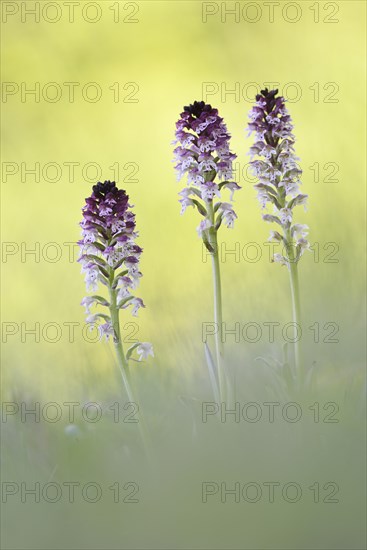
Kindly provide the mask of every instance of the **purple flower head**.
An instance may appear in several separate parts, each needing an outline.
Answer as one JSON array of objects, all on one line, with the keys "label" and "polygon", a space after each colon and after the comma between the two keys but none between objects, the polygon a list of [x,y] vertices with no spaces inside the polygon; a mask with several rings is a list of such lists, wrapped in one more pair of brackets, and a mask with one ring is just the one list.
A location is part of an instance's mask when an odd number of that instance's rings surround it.
[{"label": "purple flower head", "polygon": [[[263,216],[264,221],[275,222],[283,227],[284,243],[290,247],[293,243],[293,236],[298,234],[292,230],[296,225],[292,226],[294,206],[305,205],[307,200],[307,195],[300,194],[300,179],[302,172],[297,163],[299,159],[295,154],[294,149],[295,138],[292,133],[293,129],[292,121],[285,105],[285,99],[281,96],[277,96],[278,90],[269,91],[266,89],[256,96],[256,102],[249,114],[250,121],[248,125],[249,134],[255,133],[255,142],[250,149],[251,164],[254,175],[258,178],[258,182],[255,186],[260,204],[264,209],[269,203],[274,209],[273,215],[267,214]],[[295,241],[296,252],[291,259],[296,262],[308,246],[304,232],[302,237]],[[277,254],[273,258],[286,266],[289,259]],[[279,241],[279,233],[272,231],[271,238]]]},{"label": "purple flower head", "polygon": [[[140,359],[153,355],[152,345],[147,343],[135,343],[124,353],[120,331],[119,315],[120,311],[132,306],[131,312],[133,316],[137,316],[139,309],[145,307],[143,301],[131,293],[138,286],[139,280],[142,275],[139,269],[139,261],[143,250],[135,241],[138,234],[135,230],[135,216],[131,209],[128,196],[124,190],[118,189],[115,182],[105,181],[93,186],[91,197],[85,198],[85,205],[82,210],[83,219],[80,224],[82,228],[82,238],[78,243],[80,249],[79,262],[81,263],[88,291],[96,292],[100,282],[108,289],[109,299],[97,294],[83,298],[81,304],[85,309],[88,323],[98,323],[100,334],[109,340],[111,336],[116,348],[119,365],[121,369],[128,369],[128,362],[135,349]],[[108,312],[90,312],[93,306],[107,308]]]},{"label": "purple flower head", "polygon": [[[185,107],[176,124],[174,159],[178,180],[186,175],[188,186],[180,192],[181,213],[184,213],[189,206],[196,208],[199,212],[209,222],[200,224],[198,233],[205,241],[208,236],[208,229],[213,228],[218,229],[221,223],[222,217],[215,218],[215,214],[221,206],[221,190],[229,188],[230,192],[230,201],[232,201],[234,191],[241,189],[235,181],[229,181],[233,176],[232,162],[237,156],[230,151],[230,135],[222,118],[218,115],[218,110],[203,101],[193,103]],[[233,223],[229,223],[227,227],[232,227]],[[232,222],[236,216],[232,216]]]},{"label": "purple flower head", "polygon": [[[125,296],[130,296],[129,289],[136,288],[141,274],[139,270],[139,260],[143,250],[134,242],[137,235],[135,231],[135,217],[129,204],[129,198],[125,191],[117,188],[114,181],[97,182],[93,187],[91,196],[85,199],[85,205],[83,209],[83,219],[81,223],[82,231],[82,238],[79,242],[80,255],[78,260],[81,264],[88,290],[96,291],[99,283],[117,288],[119,281],[124,281]],[[109,306],[109,302],[100,297],[86,297],[82,303],[89,313],[92,303]],[[123,293],[119,292],[119,298]]]},{"label": "purple flower head", "polygon": [[[105,277],[105,271],[110,267],[114,269],[125,263],[128,258],[130,262],[137,263],[142,249],[135,244],[135,216],[130,209],[129,198],[125,191],[117,188],[115,182],[106,181],[103,183],[99,182],[93,186],[92,195],[85,200],[86,204],[83,209],[83,219],[81,223],[82,231],[82,240],[78,242],[82,251],[79,260],[83,266],[91,270],[96,269]],[[90,243],[92,243],[98,255],[85,253],[90,251]]]}]

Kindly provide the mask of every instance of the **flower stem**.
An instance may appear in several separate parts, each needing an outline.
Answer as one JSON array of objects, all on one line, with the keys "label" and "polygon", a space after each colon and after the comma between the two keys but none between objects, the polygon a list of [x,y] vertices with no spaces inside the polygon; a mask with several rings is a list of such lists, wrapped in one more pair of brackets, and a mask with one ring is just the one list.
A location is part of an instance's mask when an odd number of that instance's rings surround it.
[{"label": "flower stem", "polygon": [[[215,340],[217,364],[218,378],[221,401],[225,401],[227,392],[226,383],[226,379],[223,361],[224,354],[222,332],[222,301],[221,282],[219,258],[217,235],[217,230],[213,227],[209,229],[209,243],[214,250],[211,254],[212,260],[213,286],[214,294],[214,320],[216,328],[215,336]],[[214,221],[214,212],[212,202],[209,212],[210,213],[212,225]]]},{"label": "flower stem", "polygon": [[[287,232],[289,268],[292,302],[293,322],[297,325],[296,340],[294,343],[295,367],[301,382],[303,375],[301,357],[300,342],[302,335],[302,326],[301,313],[299,289],[298,268],[298,263],[294,247],[291,239],[290,232]],[[298,329],[300,329],[300,334],[298,338]]]},{"label": "flower stem", "polygon": [[[129,402],[137,404],[131,384],[131,377],[128,362],[124,353],[121,338],[121,334],[119,318],[119,310],[117,307],[117,291],[109,284],[110,304],[110,308],[111,321],[114,331],[114,342],[119,369],[128,398]],[[147,432],[143,416],[139,420],[139,431],[145,452],[148,456],[149,446]]]},{"label": "flower stem", "polygon": [[129,402],[134,402],[133,394],[131,389],[130,382],[130,373],[128,363],[125,356],[123,349],[121,338],[121,334],[119,318],[119,311],[117,307],[117,292],[110,284],[109,288],[110,302],[110,308],[111,322],[113,327],[114,333],[114,344],[116,352],[117,360],[119,368],[122,378],[124,386],[128,396]]},{"label": "flower stem", "polygon": [[[292,298],[293,319],[297,326],[301,328],[300,339],[302,336],[301,313],[300,307],[299,288],[298,272],[298,268],[297,263],[291,263],[290,268],[290,278]],[[295,343],[295,360],[297,370],[301,375],[300,343],[298,339]]]}]

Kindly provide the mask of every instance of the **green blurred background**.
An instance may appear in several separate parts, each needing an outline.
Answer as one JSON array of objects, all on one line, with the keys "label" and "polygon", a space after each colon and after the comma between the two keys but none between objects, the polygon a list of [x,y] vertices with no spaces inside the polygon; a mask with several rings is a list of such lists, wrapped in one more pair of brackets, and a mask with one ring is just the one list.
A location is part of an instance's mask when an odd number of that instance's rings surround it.
[{"label": "green blurred background", "polygon": [[[266,3],[231,2],[149,1],[138,2],[96,2],[81,17],[87,1],[75,7],[74,22],[69,22],[69,10],[63,2],[40,2],[40,22],[23,10],[34,8],[34,2],[2,2],[2,242],[3,398],[5,402],[95,401],[107,405],[125,398],[109,343],[89,343],[83,338],[84,314],[80,302],[85,292],[79,265],[70,258],[68,244],[78,240],[83,199],[90,194],[93,169],[84,168],[93,162],[101,167],[100,179],[115,179],[127,191],[135,208],[143,253],[141,267],[144,276],[138,291],[147,306],[136,320],[124,311],[122,323],[137,322],[138,338],[154,343],[155,358],[132,369],[151,440],[151,457],[146,459],[135,427],[110,422],[79,426],[82,436],[68,437],[63,423],[21,423],[16,415],[4,424],[3,480],[140,480],[142,498],[133,510],[106,503],[73,505],[63,502],[52,505],[5,504],[4,548],[364,548],[363,509],[363,397],[365,344],[365,53],[365,3],[361,1],[321,2],[278,2],[270,23]],[[307,213],[299,208],[297,221],[309,224],[312,248],[319,246],[319,259],[311,251],[300,262],[301,297],[306,327],[320,323],[320,343],[315,343],[310,328],[305,328],[304,351],[307,364],[315,364],[317,383],[313,395],[282,395],[280,401],[338,402],[343,421],[336,425],[247,426],[220,424],[208,428],[201,423],[200,402],[212,399],[202,344],[202,322],[212,321],[211,269],[195,230],[200,220],[191,209],[181,218],[177,195],[184,183],[177,184],[172,163],[174,125],[184,105],[203,98],[219,109],[233,137],[231,144],[238,157],[238,181],[242,189],[236,196],[237,221],[233,230],[221,228],[219,238],[229,249],[260,242],[262,255],[257,263],[228,256],[222,264],[224,317],[228,325],[274,321],[283,325],[291,320],[290,288],[285,268],[270,263],[266,246],[270,226],[263,222],[253,186],[244,171],[251,142],[245,130],[255,83],[262,87],[269,82],[280,82],[280,91],[288,90],[303,178],[303,191],[310,196]],[[202,480],[251,480],[335,481],[344,488],[338,506],[275,503],[257,506],[201,504]],[[244,401],[266,401],[278,395],[272,370],[260,369],[257,356],[281,359],[284,340],[278,331],[274,343],[269,343],[265,332],[256,344],[228,338],[227,359],[236,376],[238,396]],[[90,82],[98,83],[103,95],[97,103],[84,100],[81,89]],[[45,101],[41,92],[49,81],[57,83],[63,94],[58,102]],[[61,326],[60,340],[52,343],[41,336],[47,322]],[[338,327],[337,343],[324,342],[328,321]],[[40,102],[29,94],[22,102],[21,89],[33,87],[40,82]],[[52,183],[53,171],[41,173],[46,163],[57,163],[62,170]],[[40,342],[23,331],[39,322],[41,331]],[[40,180],[21,173],[40,162]],[[77,83],[74,102],[69,102],[66,82]],[[55,262],[46,259],[54,253],[47,243],[56,243],[61,257]],[[77,323],[74,341],[70,343],[66,323]],[[40,246],[40,256],[22,255],[20,251]],[[77,163],[73,181],[65,163]],[[205,83],[212,83],[212,95],[203,96]],[[240,9],[238,22],[225,9]],[[12,322],[17,334],[5,335]],[[118,162],[119,178],[110,168]],[[117,103],[111,85],[120,92]],[[203,23],[203,11],[212,12]],[[227,92],[237,87],[237,96]]]}]

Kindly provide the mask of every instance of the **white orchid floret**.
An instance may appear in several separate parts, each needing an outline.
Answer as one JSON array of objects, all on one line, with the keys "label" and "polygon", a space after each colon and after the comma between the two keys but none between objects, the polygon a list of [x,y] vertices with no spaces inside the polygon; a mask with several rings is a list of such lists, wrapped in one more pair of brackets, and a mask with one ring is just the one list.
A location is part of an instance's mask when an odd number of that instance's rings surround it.
[{"label": "white orchid floret", "polygon": [[215,170],[216,172],[216,164],[212,158],[207,158],[209,159],[205,159],[199,163],[198,168],[201,171],[205,172]]},{"label": "white orchid floret", "polygon": [[96,301],[94,297],[89,296],[82,298],[81,304],[85,309],[85,313],[88,315],[92,314],[91,313],[90,309],[93,303]]},{"label": "white orchid floret", "polygon": [[199,236],[200,237],[202,238],[205,231],[211,228],[212,226],[212,225],[209,219],[205,218],[206,219],[202,220],[197,228],[197,232]]},{"label": "white orchid floret", "polygon": [[227,227],[229,228],[233,228],[234,226],[234,222],[237,217],[237,216],[233,209],[231,204],[224,202],[220,204],[219,211],[222,215],[223,220]]},{"label": "white orchid floret", "polygon": [[111,228],[112,232],[115,233],[122,231],[125,227],[125,222],[117,219],[112,221]]},{"label": "white orchid floret", "polygon": [[287,194],[288,194],[292,197],[296,196],[299,192],[300,188],[300,183],[302,183],[298,180],[294,181],[284,181],[283,179],[283,181],[279,183],[279,187],[284,186],[285,189]]},{"label": "white orchid floret", "polygon": [[269,223],[273,223],[273,222],[278,224],[281,225],[281,221],[280,218],[274,215],[268,214],[264,214],[262,217],[264,221],[268,222]]},{"label": "white orchid floret", "polygon": [[268,241],[274,241],[281,242],[283,239],[282,235],[279,232],[275,231],[271,231]]},{"label": "white orchid floret", "polygon": [[[183,137],[181,143],[184,148],[190,148],[195,139],[195,136],[192,134],[188,132],[185,132]],[[179,142],[177,141],[179,140],[175,140],[175,143]]]},{"label": "white orchid floret", "polygon": [[267,159],[269,159],[276,154],[276,149],[273,147],[267,144],[264,144],[262,150],[261,149],[261,154]]},{"label": "white orchid floret", "polygon": [[150,354],[153,358],[154,356],[154,352],[152,344],[147,342],[142,342],[137,346],[136,350],[139,357],[139,361],[141,361],[147,359]]},{"label": "white orchid floret", "polygon": [[305,238],[308,234],[308,230],[309,228],[307,225],[303,224],[296,224],[291,227],[291,234],[293,238],[293,236]]},{"label": "white orchid floret", "polygon": [[292,222],[292,210],[289,208],[283,208],[279,211],[280,219],[282,224],[285,225]]},{"label": "white orchid floret", "polygon": [[107,321],[106,323],[99,325],[99,329],[101,337],[101,338],[105,337],[107,341],[112,336],[114,336],[114,330],[112,325],[111,322]]},{"label": "white orchid floret", "polygon": [[211,139],[207,137],[200,137],[198,140],[198,147],[200,152],[205,153],[210,152],[214,150],[216,145],[216,141]]},{"label": "white orchid floret", "polygon": [[216,196],[220,199],[220,194],[219,189],[217,184],[211,181],[212,182],[205,182],[200,185],[200,188],[202,199],[206,201],[212,201],[215,195]]},{"label": "white orchid floret", "polygon": [[218,171],[218,176],[220,180],[225,180],[233,178],[233,172],[232,163],[228,164],[228,163],[224,161],[217,164]]},{"label": "white orchid floret", "polygon": [[132,312],[131,312],[134,317],[137,317],[138,310],[141,308],[145,308],[145,306],[141,298],[134,297],[133,298],[127,301],[122,307],[124,309],[128,308],[128,307],[132,306]]},{"label": "white orchid floret", "polygon": [[309,196],[304,194],[300,194],[298,195],[292,199],[293,205],[292,203],[292,208],[298,205],[306,205],[308,197]]},{"label": "white orchid floret", "polygon": [[117,298],[118,302],[132,295],[127,287],[121,287],[123,288],[119,288],[117,292]]},{"label": "white orchid floret", "polygon": [[88,291],[96,291],[98,287],[99,273],[98,266],[94,265],[87,264],[82,266],[82,270],[85,274],[85,279],[86,287]]},{"label": "white orchid floret", "polygon": [[[201,175],[199,171],[198,170],[196,171],[192,171],[187,174],[188,182],[190,185],[191,183],[198,186],[204,182],[205,180],[205,178]],[[180,194],[183,192],[179,193]]]},{"label": "white orchid floret", "polygon": [[[182,198],[189,198],[194,195],[196,195],[196,194],[195,190],[191,187],[187,187],[178,193]],[[202,179],[204,182],[203,178]],[[200,183],[202,183],[201,181]]]},{"label": "white orchid floret", "polygon": [[103,253],[104,258],[105,258],[109,266],[113,267],[117,262],[124,258],[125,254],[123,246],[116,244],[114,247],[110,246],[111,247],[106,247]]},{"label": "white orchid floret", "polygon": [[97,240],[98,234],[97,230],[91,229],[88,230],[86,229],[82,231],[82,235],[84,243],[84,244],[93,243]]},{"label": "white orchid floret", "polygon": [[241,188],[236,182],[232,181],[228,182],[227,182],[222,185],[222,188],[226,188],[230,190],[230,201],[232,202],[233,200],[234,192],[241,189]]},{"label": "white orchid floret", "polygon": [[256,188],[257,192],[257,197],[260,203],[263,210],[268,202],[273,202],[271,198],[271,194],[270,194],[266,183],[262,182],[254,186]]},{"label": "white orchid floret", "polygon": [[139,271],[136,272],[131,275],[132,284],[131,287],[134,290],[138,287],[140,282],[140,278],[142,277],[142,273]]},{"label": "white orchid floret", "polygon": [[191,198],[185,197],[179,200],[179,201],[181,205],[181,210],[180,214],[183,215],[189,206],[195,207],[195,203],[194,202]]},{"label": "white orchid floret", "polygon": [[309,250],[310,248],[310,243],[304,238],[300,238],[296,243],[301,256],[303,254],[305,250]]},{"label": "white orchid floret", "polygon": [[283,255],[279,253],[275,253],[273,256],[273,261],[282,265],[288,266],[289,264],[289,263],[288,259],[283,256]]}]

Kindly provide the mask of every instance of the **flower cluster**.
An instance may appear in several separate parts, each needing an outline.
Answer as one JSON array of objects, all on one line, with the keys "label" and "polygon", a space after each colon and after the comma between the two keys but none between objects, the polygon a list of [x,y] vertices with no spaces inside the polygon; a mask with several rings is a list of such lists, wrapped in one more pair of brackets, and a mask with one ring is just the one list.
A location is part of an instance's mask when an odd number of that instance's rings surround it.
[{"label": "flower cluster", "polygon": [[[107,181],[103,183],[99,182],[93,186],[93,191],[91,196],[85,199],[86,204],[83,208],[83,219],[80,225],[82,229],[82,238],[78,243],[80,247],[80,255],[78,260],[81,264],[85,279],[87,290],[93,292],[97,290],[99,281],[109,289],[110,301],[98,295],[87,296],[82,300],[82,304],[85,308],[88,322],[93,323],[100,320],[105,321],[100,326],[100,332],[108,338],[113,335],[115,343],[119,338],[118,331],[112,321],[112,308],[118,311],[132,306],[132,313],[135,317],[140,307],[145,307],[141,299],[133,296],[130,292],[138,287],[139,279],[142,275],[139,269],[139,258],[143,250],[134,242],[138,234],[135,230],[135,216],[129,204],[129,198],[125,191],[117,188],[115,182]],[[91,308],[94,304],[110,308],[110,316],[103,313],[91,314]],[[151,345],[143,344],[137,350],[138,354],[145,356],[152,353]]]},{"label": "flower cluster", "polygon": [[[195,103],[185,107],[177,123],[174,144],[178,144],[174,151],[178,181],[186,174],[188,185],[179,193],[182,213],[190,206],[197,208],[203,218],[197,230],[200,237],[208,244],[208,233],[213,227],[216,231],[223,221],[231,229],[237,216],[232,207],[233,193],[240,188],[238,184],[231,180],[233,176],[232,162],[237,156],[230,151],[229,145],[230,137],[223,119],[218,115],[218,111],[203,101]],[[224,187],[230,190],[230,202],[221,202],[221,191]]]},{"label": "flower cluster", "polygon": [[256,103],[249,113],[250,122],[248,126],[250,134],[255,131],[256,141],[250,149],[250,155],[252,159],[256,156],[256,160],[251,161],[253,172],[260,180],[255,187],[258,192],[258,198],[263,208],[270,202],[274,208],[274,214],[263,214],[264,221],[277,223],[282,229],[282,235],[277,231],[272,231],[269,239],[284,243],[287,252],[285,256],[278,254],[274,254],[274,260],[288,266],[290,261],[297,262],[305,249],[309,248],[309,244],[306,238],[308,231],[308,226],[299,224],[293,224],[293,210],[296,205],[306,205],[307,195],[300,194],[300,177],[302,173],[296,162],[300,159],[295,155],[294,148],[295,137],[292,133],[293,127],[291,118],[285,106],[285,99],[281,96],[277,96],[278,90],[269,91],[266,89],[256,96]]}]

